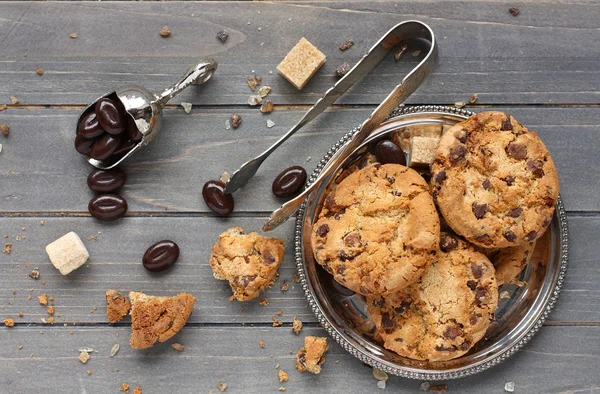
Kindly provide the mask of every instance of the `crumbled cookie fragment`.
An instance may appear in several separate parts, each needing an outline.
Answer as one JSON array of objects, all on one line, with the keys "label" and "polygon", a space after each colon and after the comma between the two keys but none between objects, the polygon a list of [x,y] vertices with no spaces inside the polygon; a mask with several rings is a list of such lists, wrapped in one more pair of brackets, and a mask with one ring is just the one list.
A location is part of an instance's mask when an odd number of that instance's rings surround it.
[{"label": "crumbled cookie fragment", "polygon": [[292,332],[297,335],[301,332],[303,323],[295,316],[292,324]]},{"label": "crumbled cookie fragment", "polygon": [[172,344],[171,343],[171,347],[176,350],[180,352],[183,352],[184,350],[184,346],[181,344],[176,342]]},{"label": "crumbled cookie fragment", "polygon": [[335,71],[335,75],[338,77],[342,77],[347,74],[350,70],[350,66],[346,61],[339,66],[337,67]]},{"label": "crumbled cookie fragment", "polygon": [[446,384],[439,384],[441,385],[436,385],[430,386],[429,391],[430,392],[437,394],[446,394],[448,388]]},{"label": "crumbled cookie fragment", "polygon": [[292,281],[295,283],[300,283],[300,279],[299,275],[295,274],[294,273],[291,277]]},{"label": "crumbled cookie fragment", "polygon": [[478,94],[473,94],[469,99],[469,103],[471,104],[475,104],[478,99]]},{"label": "crumbled cookie fragment", "polygon": [[27,276],[30,278],[34,279],[38,279],[40,275],[38,268],[36,268],[32,270],[32,272]]},{"label": "crumbled cookie fragment", "polygon": [[8,109],[8,106],[5,104],[0,104],[0,111],[4,111],[4,110]]},{"label": "crumbled cookie fragment", "polygon": [[59,270],[62,275],[67,275],[82,266],[89,259],[89,254],[87,249],[78,235],[74,232],[70,232],[46,246],[46,252],[54,267]]},{"label": "crumbled cookie fragment", "polygon": [[140,386],[136,386],[134,389],[133,394],[143,394],[142,389]]},{"label": "crumbled cookie fragment", "polygon": [[46,294],[42,294],[38,295],[38,300],[39,304],[46,306],[48,305],[48,298]]},{"label": "crumbled cookie fragment", "polygon": [[508,10],[511,15],[515,17],[520,13],[520,9],[515,7],[510,7]]},{"label": "crumbled cookie fragment", "polygon": [[232,299],[240,301],[247,301],[255,298],[265,289],[273,283],[276,278],[278,269],[283,259],[284,251],[283,241],[276,238],[263,237],[254,232],[247,235],[241,227],[234,227],[221,234],[218,241],[213,247],[210,262],[214,277],[219,280],[228,280],[233,292]]},{"label": "crumbled cookie fragment", "polygon": [[465,107],[466,105],[466,103],[461,101],[457,102],[456,101],[454,105],[455,107],[460,109]]},{"label": "crumbled cookie fragment", "polygon": [[326,56],[307,40],[303,37],[291,50],[277,67],[278,72],[287,80],[298,89],[301,90],[318,70],[326,61]]},{"label": "crumbled cookie fragment", "polygon": [[261,77],[257,75],[252,75],[247,77],[247,83],[250,89],[253,91],[255,90],[258,85],[259,87],[262,82],[262,77]]},{"label": "crumbled cookie fragment", "polygon": [[76,39],[78,37],[77,33],[73,33],[75,32],[72,33],[68,36],[72,39]]},{"label": "crumbled cookie fragment", "polygon": [[219,390],[219,391],[224,392],[226,390],[227,386],[228,386],[226,382],[222,381],[217,384],[217,386]]},{"label": "crumbled cookie fragment", "polygon": [[269,305],[269,301],[268,298],[264,298],[259,301],[259,305],[263,306],[267,306]]},{"label": "crumbled cookie fragment", "polygon": [[128,313],[131,308],[131,304],[125,295],[115,290],[106,290],[106,308],[107,318],[110,323],[114,323],[122,319]]},{"label": "crumbled cookie fragment", "polygon": [[264,341],[260,341],[259,343],[259,347],[262,348],[266,347],[265,346],[265,342]]},{"label": "crumbled cookie fragment", "polygon": [[339,49],[342,51],[345,51],[350,48],[355,44],[353,40],[349,40],[340,45]]},{"label": "crumbled cookie fragment", "polygon": [[289,379],[289,377],[287,373],[282,370],[279,370],[278,373],[279,381],[282,382],[287,382]]},{"label": "crumbled cookie fragment", "polygon": [[232,113],[230,116],[230,122],[231,126],[233,129],[237,129],[240,125],[242,121],[242,117],[240,114],[236,113]]},{"label": "crumbled cookie fragment", "polygon": [[407,44],[403,44],[397,51],[394,56],[396,62],[398,62],[407,50],[408,49],[408,45]]},{"label": "crumbled cookie fragment", "polygon": [[228,32],[225,30],[221,30],[216,34],[216,38],[217,38],[223,43],[225,43],[227,41],[228,37]]},{"label": "crumbled cookie fragment", "polygon": [[7,327],[12,327],[16,324],[15,323],[14,319],[10,318],[7,318],[3,320],[4,325]]},{"label": "crumbled cookie fragment", "polygon": [[170,36],[171,34],[171,30],[167,25],[163,26],[159,32],[160,35],[164,38],[166,38]]},{"label": "crumbled cookie fragment", "polygon": [[87,363],[90,358],[90,357],[89,353],[85,350],[81,350],[79,356],[76,358],[80,359],[78,360],[84,364]]},{"label": "crumbled cookie fragment", "polygon": [[286,391],[286,387],[282,386],[279,388],[279,391]]},{"label": "crumbled cookie fragment", "polygon": [[271,113],[274,109],[275,108],[273,103],[271,100],[265,99],[267,100],[264,100],[261,106],[260,111],[263,113]]},{"label": "crumbled cookie fragment", "polygon": [[328,349],[327,338],[325,337],[305,336],[305,346],[299,350],[297,355],[296,368],[301,372],[307,371],[316,374],[320,374],[322,365],[325,361],[325,353]]},{"label": "crumbled cookie fragment", "polygon": [[173,297],[160,297],[150,296],[140,292],[130,292],[129,296],[131,303],[132,332],[130,343],[133,348],[140,349],[145,349],[154,345],[157,341],[163,342],[172,337],[183,328],[192,312],[196,298],[185,292]]},{"label": "crumbled cookie fragment", "polygon": [[127,382],[125,382],[120,386],[119,391],[123,391],[124,392],[127,394],[129,394],[129,386]]},{"label": "crumbled cookie fragment", "polygon": [[47,313],[50,315],[54,315],[55,311],[53,306],[49,306],[47,309]]},{"label": "crumbled cookie fragment", "polygon": [[273,322],[272,326],[274,327],[278,327],[283,326],[283,322],[282,322],[275,317],[272,317]]},{"label": "crumbled cookie fragment", "polygon": [[41,76],[44,75],[44,70],[38,66],[37,65],[34,69],[34,70],[36,73],[36,74]]},{"label": "crumbled cookie fragment", "polygon": [[0,123],[0,132],[1,132],[3,136],[9,136],[10,132],[10,129],[8,124],[6,123]]},{"label": "crumbled cookie fragment", "polygon": [[14,96],[10,96],[10,98],[9,98],[12,104],[15,105],[20,103],[20,100]]},{"label": "crumbled cookie fragment", "polygon": [[283,280],[280,284],[280,289],[282,293],[286,293],[289,289],[289,285],[287,281],[285,280]]},{"label": "crumbled cookie fragment", "polygon": [[92,370],[88,370],[85,372],[89,375],[92,375],[93,373],[93,371]]},{"label": "crumbled cookie fragment", "polygon": [[6,243],[3,253],[10,254],[12,250],[12,243]]}]

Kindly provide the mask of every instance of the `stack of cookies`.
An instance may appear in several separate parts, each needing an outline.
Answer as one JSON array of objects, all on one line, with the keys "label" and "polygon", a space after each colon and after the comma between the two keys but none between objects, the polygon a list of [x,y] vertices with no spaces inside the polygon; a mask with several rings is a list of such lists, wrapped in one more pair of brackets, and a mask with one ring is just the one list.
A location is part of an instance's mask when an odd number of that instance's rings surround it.
[{"label": "stack of cookies", "polygon": [[340,284],[365,297],[369,313],[386,348],[411,359],[434,361],[450,360],[466,354],[482,338],[493,320],[498,301],[498,287],[505,283],[514,282],[531,257],[537,239],[541,237],[552,220],[559,190],[557,171],[548,151],[536,133],[528,130],[509,115],[499,112],[483,112],[455,125],[444,132],[432,148],[429,185],[417,171],[399,164],[381,164],[370,159],[362,160],[364,167],[357,166],[346,172],[326,197],[311,237],[315,259]]}]

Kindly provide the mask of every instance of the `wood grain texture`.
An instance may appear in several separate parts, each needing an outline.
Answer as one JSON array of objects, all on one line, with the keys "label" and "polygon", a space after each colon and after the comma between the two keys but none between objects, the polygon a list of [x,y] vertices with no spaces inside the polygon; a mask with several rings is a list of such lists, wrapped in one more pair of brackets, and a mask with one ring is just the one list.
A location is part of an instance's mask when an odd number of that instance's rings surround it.
[{"label": "wood grain texture", "polygon": [[[293,255],[293,222],[286,223],[269,235],[283,238],[286,248],[286,254],[280,270],[279,280],[259,298],[245,303],[227,301],[231,293],[227,282],[214,280],[209,266],[210,250],[221,232],[232,226],[240,226],[249,231],[256,231],[263,225],[264,218],[238,218],[224,219],[197,217],[128,217],[119,222],[106,225],[89,218],[0,218],[0,228],[10,236],[5,241],[13,244],[11,255],[0,254],[0,317],[14,317],[19,324],[40,323],[40,318],[47,318],[46,309],[37,303],[37,295],[44,293],[55,296],[57,323],[106,323],[104,294],[107,289],[143,291],[153,295],[174,295],[185,290],[198,298],[190,321],[196,323],[271,323],[276,311],[283,310],[281,321],[290,322],[296,314],[302,321],[315,322],[315,318],[309,309],[301,286],[292,282],[291,277],[296,271]],[[571,241],[571,256],[565,283],[557,304],[548,321],[558,323],[584,322],[600,324],[600,273],[597,268],[600,263],[600,247],[596,241],[600,218],[596,217],[569,217]],[[80,235],[90,252],[89,263],[68,276],[62,276],[50,263],[44,250],[45,245],[70,231],[74,231]],[[180,259],[170,271],[160,274],[148,273],[141,265],[141,258],[147,247],[162,239],[171,239],[179,244],[182,252]],[[40,271],[40,279],[34,280],[26,276],[37,266]],[[291,288],[285,294],[280,291],[281,280],[286,280]],[[263,296],[269,299],[268,306],[258,305]],[[24,235],[25,239],[16,242],[16,237]],[[88,240],[89,236],[97,236],[98,240]],[[17,317],[18,312],[24,312],[24,317]]]},{"label": "wood grain texture", "polygon": [[[217,179],[224,170],[231,173],[244,162],[264,150],[299,120],[304,110],[277,110],[267,116],[254,109],[218,109],[196,108],[188,115],[180,108],[165,110],[163,130],[145,151],[139,152],[124,168],[128,174],[128,180],[123,192],[131,211],[165,212],[210,212],[201,199],[202,184],[211,179]],[[2,140],[4,149],[0,157],[0,212],[57,212],[66,211],[87,212],[87,205],[92,195],[85,182],[91,168],[72,146],[78,109],[11,109],[0,112],[0,122],[10,123],[11,136]],[[600,157],[597,153],[597,142],[600,138],[597,122],[597,108],[577,107],[491,107],[510,113],[531,129],[537,130],[549,149],[557,166],[561,183],[561,195],[568,211],[600,211],[599,184],[589,180],[597,178],[596,169],[600,167]],[[264,163],[256,177],[243,189],[235,193],[236,212],[271,212],[285,201],[271,194],[271,183],[280,171],[291,165],[302,165],[311,173],[320,159],[337,140],[362,122],[373,110],[361,108],[334,108],[321,115],[284,144]],[[233,110],[243,116],[242,125],[236,130],[225,130],[225,122]],[[272,119],[277,125],[270,129],[266,127],[266,119]]]},{"label": "wood grain texture", "polygon": [[[131,388],[140,385],[145,394],[174,392],[183,393],[217,393],[217,383],[227,381],[227,393],[255,393],[276,392],[282,385],[291,393],[325,392],[330,393],[354,393],[379,392],[371,368],[363,365],[328,337],[329,348],[321,375],[301,374],[295,369],[295,354],[302,345],[304,335],[327,335],[323,329],[305,328],[298,337],[285,328],[193,327],[187,326],[172,339],[149,350],[139,351],[130,348],[128,344],[130,328],[28,328],[0,329],[0,345],[3,351],[0,357],[0,386],[7,392],[117,393],[122,382],[128,382]],[[597,374],[600,363],[600,327],[543,327],[535,338],[507,362],[471,377],[446,382],[449,392],[472,393],[503,393],[505,382],[513,381],[516,385],[515,392],[534,393],[597,393],[600,389],[600,381]],[[418,393],[421,381],[390,376],[385,392],[404,393]],[[80,348],[92,348],[98,350],[85,365],[76,359]],[[289,375],[289,381],[283,384],[277,380],[277,364]],[[184,345],[185,349],[181,354],[168,346],[175,341]],[[107,357],[111,348],[117,342],[121,348],[114,358]],[[261,340],[265,342],[265,348],[261,349],[258,344]],[[557,371],[565,371],[557,380]]]},{"label": "wood grain texture", "polygon": [[[275,2],[146,2],[142,3],[114,2],[49,3],[3,2],[0,24],[0,102],[15,94],[26,104],[85,104],[120,85],[133,83],[159,90],[173,83],[194,60],[201,57],[213,57],[221,64],[214,80],[201,89],[191,89],[175,99],[206,105],[245,104],[250,93],[245,78],[254,71],[263,76],[263,84],[273,87],[273,101],[282,104],[312,104],[334,81],[334,69],[343,62],[354,63],[390,28],[403,20],[418,19],[430,24],[438,37],[440,56],[439,68],[410,99],[411,103],[452,103],[466,100],[475,92],[482,104],[509,103],[599,103],[599,95],[594,82],[599,80],[600,33],[597,23],[599,5],[593,2],[567,3],[556,1],[524,4],[517,18],[508,13],[509,5],[501,2],[455,1],[434,2],[423,1]],[[276,73],[275,67],[302,35],[327,54],[328,62],[300,93]],[[402,63],[387,61],[339,102],[352,104],[378,104],[418,60],[409,52]],[[224,27],[231,35],[224,45],[214,35]],[[158,35],[162,25],[169,25],[173,33],[167,40]],[[343,53],[337,47],[350,38],[357,44]],[[41,78],[32,71],[37,65],[47,71]],[[68,38],[73,31],[79,35],[77,39]]]}]

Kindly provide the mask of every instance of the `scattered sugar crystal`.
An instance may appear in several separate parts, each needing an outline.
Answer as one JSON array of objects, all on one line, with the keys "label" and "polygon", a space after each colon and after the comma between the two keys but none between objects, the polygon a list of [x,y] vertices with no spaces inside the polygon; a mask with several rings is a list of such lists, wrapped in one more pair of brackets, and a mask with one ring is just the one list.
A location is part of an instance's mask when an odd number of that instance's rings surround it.
[{"label": "scattered sugar crystal", "polygon": [[505,385],[504,390],[507,392],[514,392],[515,388],[515,382],[506,382]]},{"label": "scattered sugar crystal", "polygon": [[386,381],[378,381],[377,383],[377,387],[381,389],[385,389],[386,387]]},{"label": "scattered sugar crystal", "polygon": [[275,126],[275,122],[271,121],[273,120],[267,119],[266,124],[268,128],[271,128]]},{"label": "scattered sugar crystal", "polygon": [[189,114],[191,112],[192,108],[192,103],[185,102],[181,102],[181,106],[182,106],[185,112]]},{"label": "scattered sugar crystal", "polygon": [[229,119],[228,118],[225,122],[225,126],[226,130],[229,130],[231,128],[231,124]]},{"label": "scattered sugar crystal", "polygon": [[263,98],[258,95],[251,95],[248,99],[248,105],[253,106],[255,106],[261,104]]}]

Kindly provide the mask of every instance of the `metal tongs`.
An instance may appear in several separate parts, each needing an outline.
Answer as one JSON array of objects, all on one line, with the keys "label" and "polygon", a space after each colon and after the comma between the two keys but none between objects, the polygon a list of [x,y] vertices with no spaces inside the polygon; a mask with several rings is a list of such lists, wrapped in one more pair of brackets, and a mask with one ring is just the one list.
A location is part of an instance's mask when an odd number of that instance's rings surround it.
[{"label": "metal tongs", "polygon": [[308,195],[320,185],[370,134],[377,127],[387,118],[392,111],[415,91],[432,71],[437,63],[437,48],[434,34],[429,26],[419,21],[405,21],[395,26],[382,37],[354,67],[319,99],[306,113],[303,118],[284,135],[263,153],[242,165],[231,177],[225,188],[225,193],[231,193],[244,186],[255,174],[262,163],[272,152],[292,135],[332,104],[353,85],[379,64],[392,49],[402,42],[412,39],[423,39],[430,43],[429,51],[425,57],[394,89],[362,124],[359,129],[347,143],[335,153],[321,171],[317,179],[300,194],[274,211],[263,227],[263,231],[269,231],[274,229],[294,214]]}]

